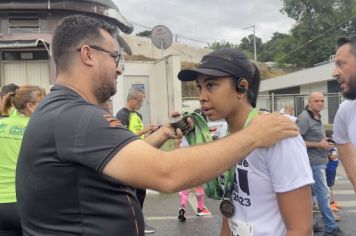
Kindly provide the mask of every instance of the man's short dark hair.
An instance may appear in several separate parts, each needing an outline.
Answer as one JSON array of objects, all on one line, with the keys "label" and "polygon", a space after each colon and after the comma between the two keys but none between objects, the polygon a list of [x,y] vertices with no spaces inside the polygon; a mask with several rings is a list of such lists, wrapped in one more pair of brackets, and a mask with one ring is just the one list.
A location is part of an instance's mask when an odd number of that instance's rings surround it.
[{"label": "man's short dark hair", "polygon": [[18,85],[11,83],[10,84],[4,85],[1,89],[1,91],[0,96],[2,97],[9,93],[12,93],[16,91],[19,87]]},{"label": "man's short dark hair", "polygon": [[57,71],[67,71],[69,68],[73,61],[73,54],[78,53],[77,50],[83,43],[92,44],[97,43],[103,40],[103,38],[100,32],[100,28],[104,30],[114,37],[117,33],[117,29],[112,25],[100,18],[96,18],[88,16],[80,15],[72,15],[62,19],[58,24],[53,36],[52,45],[53,57],[56,65]]},{"label": "man's short dark hair", "polygon": [[352,35],[354,36],[346,37],[342,37],[337,40],[337,49],[346,44],[350,44],[351,46],[351,52],[356,58],[356,35]]}]

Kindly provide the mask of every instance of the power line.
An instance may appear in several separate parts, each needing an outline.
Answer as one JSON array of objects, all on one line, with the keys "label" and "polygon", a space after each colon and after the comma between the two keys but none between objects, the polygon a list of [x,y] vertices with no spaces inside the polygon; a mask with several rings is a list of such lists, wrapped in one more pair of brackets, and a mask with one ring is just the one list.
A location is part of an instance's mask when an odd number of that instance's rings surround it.
[{"label": "power line", "polygon": [[[173,34],[180,38],[196,42],[207,44],[209,45],[211,43],[207,41],[205,41],[202,39],[194,38],[192,37],[179,34]],[[146,26],[138,23],[132,22],[131,23],[133,24],[146,29],[151,30],[152,30],[152,27]]]},{"label": "power line", "polygon": [[292,54],[298,50],[306,46],[311,43],[320,38],[324,35],[328,33],[341,25],[350,20],[354,17],[356,16],[356,14],[349,17],[347,18],[340,23],[334,26],[321,34],[305,43],[302,45],[296,48],[290,52],[284,55],[279,58],[276,59],[276,61],[280,60]]}]

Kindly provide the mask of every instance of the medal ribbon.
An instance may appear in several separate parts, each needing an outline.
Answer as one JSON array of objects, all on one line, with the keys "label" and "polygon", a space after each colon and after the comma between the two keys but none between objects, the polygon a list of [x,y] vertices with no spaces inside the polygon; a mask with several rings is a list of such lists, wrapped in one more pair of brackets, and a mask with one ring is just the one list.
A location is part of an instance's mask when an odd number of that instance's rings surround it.
[{"label": "medal ribbon", "polygon": [[[224,173],[224,192],[223,199],[226,198],[232,199],[231,198],[233,190],[233,184],[236,178],[236,163],[235,165],[226,171]],[[251,120],[258,116],[259,110],[255,108],[253,108],[249,113],[247,118],[245,122],[243,128],[247,127]]]}]

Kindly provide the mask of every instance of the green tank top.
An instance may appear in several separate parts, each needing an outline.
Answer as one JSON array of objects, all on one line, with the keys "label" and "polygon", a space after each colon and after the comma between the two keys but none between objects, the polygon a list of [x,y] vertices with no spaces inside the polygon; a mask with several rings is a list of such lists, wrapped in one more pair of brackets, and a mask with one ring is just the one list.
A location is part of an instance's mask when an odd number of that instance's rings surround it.
[{"label": "green tank top", "polygon": [[29,119],[29,117],[23,115],[16,110],[8,117],[0,119],[0,185],[0,203],[11,203],[16,202],[15,179],[16,170],[16,166],[23,137],[25,129],[27,126]]}]

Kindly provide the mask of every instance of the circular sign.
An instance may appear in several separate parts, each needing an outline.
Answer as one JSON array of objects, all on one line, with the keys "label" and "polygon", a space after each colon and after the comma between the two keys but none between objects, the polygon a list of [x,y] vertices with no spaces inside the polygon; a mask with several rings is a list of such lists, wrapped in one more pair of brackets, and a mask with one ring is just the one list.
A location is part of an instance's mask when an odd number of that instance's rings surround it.
[{"label": "circular sign", "polygon": [[152,44],[159,49],[166,49],[170,47],[172,43],[173,39],[173,36],[171,32],[167,27],[162,25],[157,25],[159,26],[155,26],[152,30],[151,37]]}]

